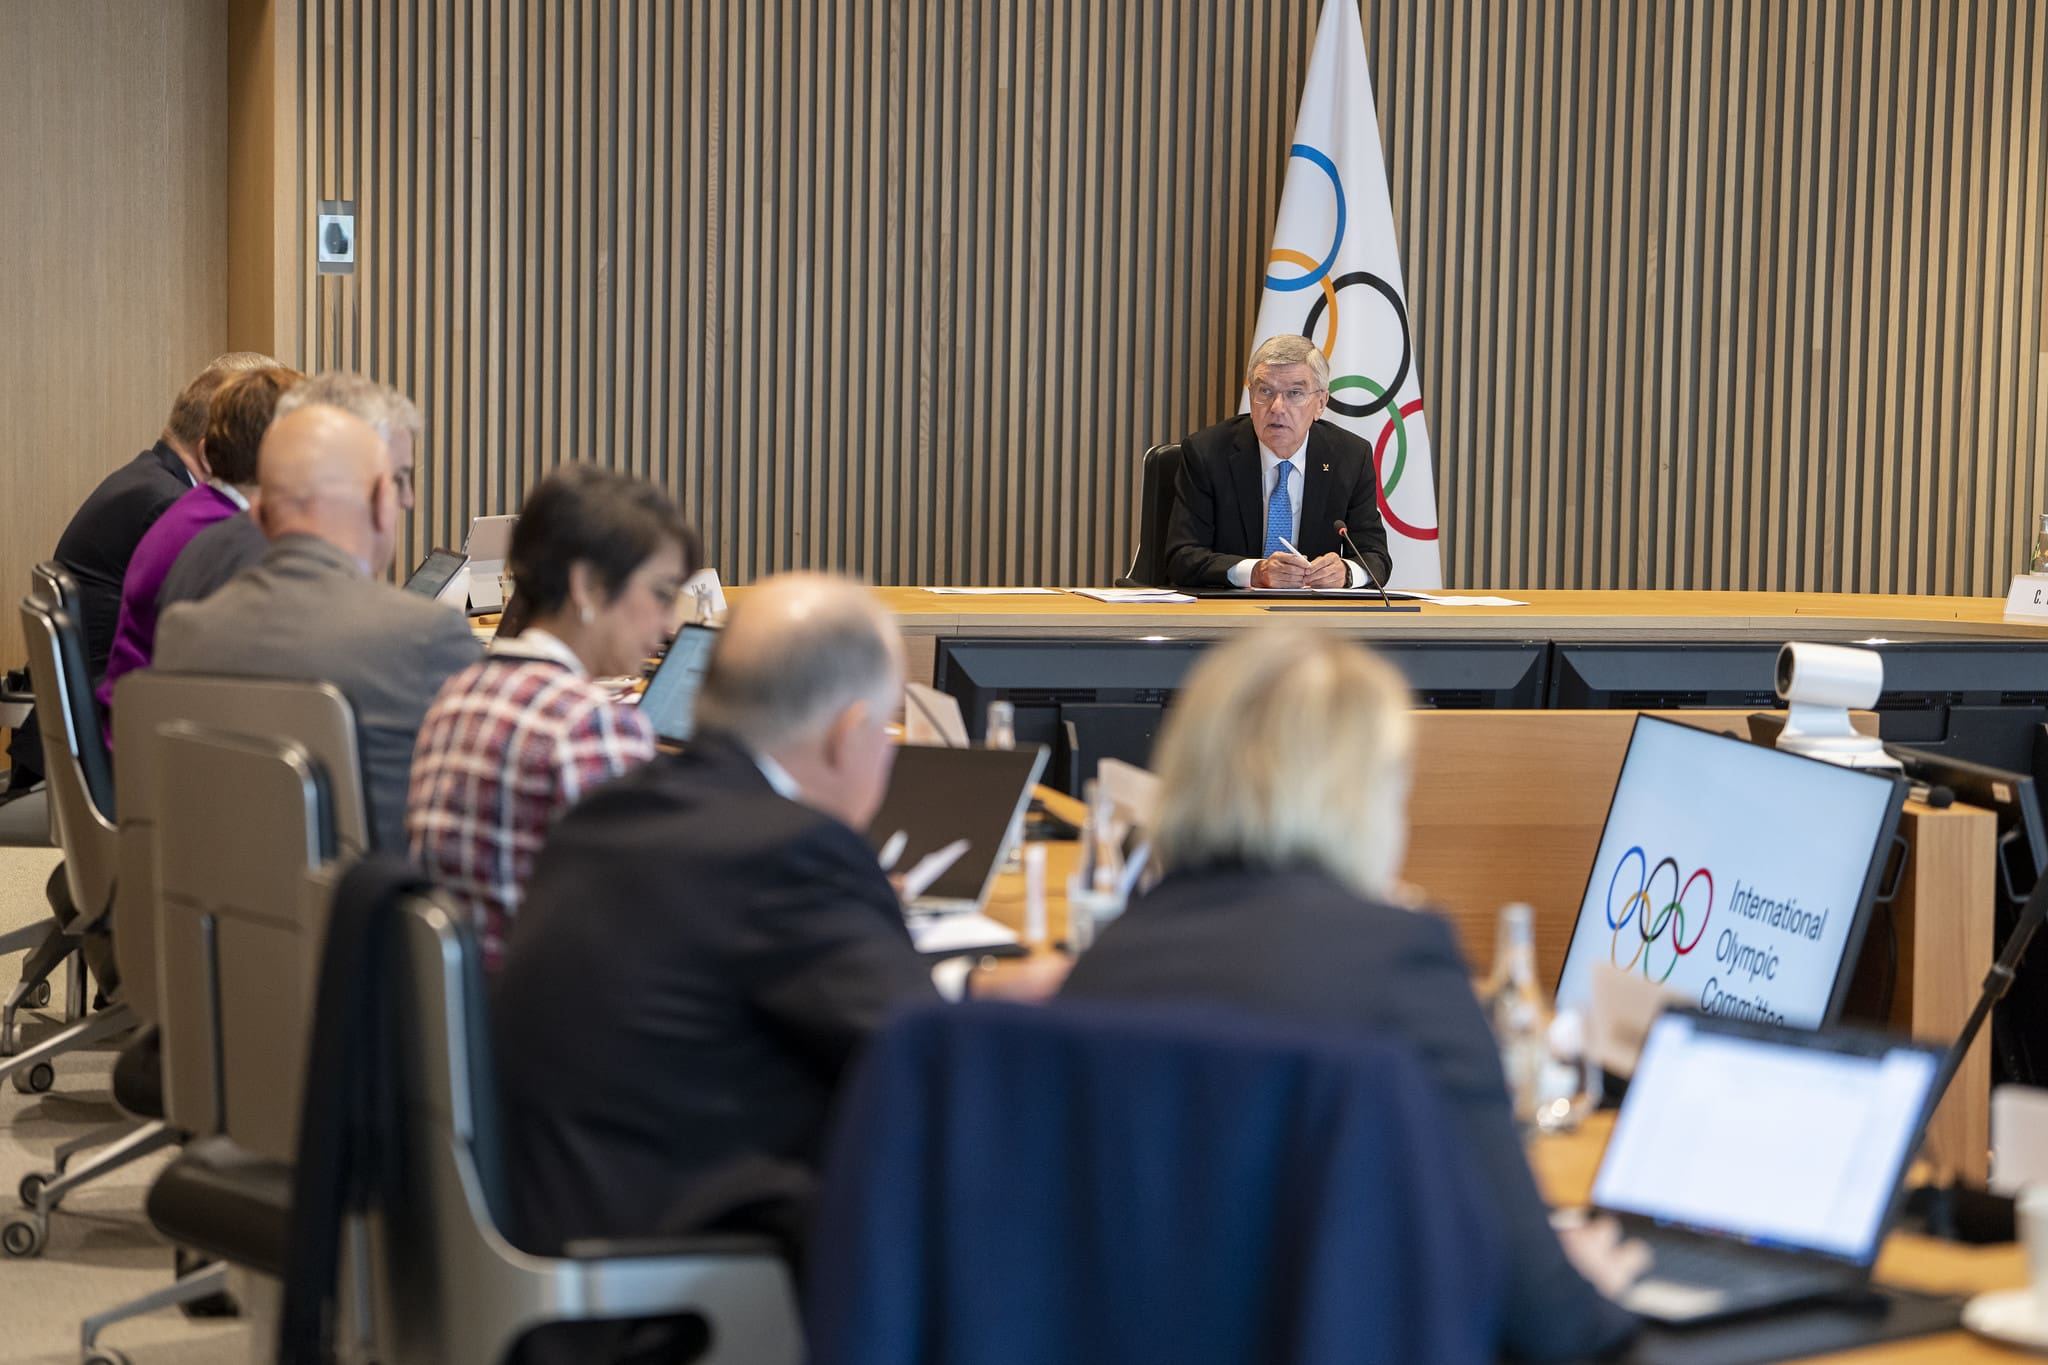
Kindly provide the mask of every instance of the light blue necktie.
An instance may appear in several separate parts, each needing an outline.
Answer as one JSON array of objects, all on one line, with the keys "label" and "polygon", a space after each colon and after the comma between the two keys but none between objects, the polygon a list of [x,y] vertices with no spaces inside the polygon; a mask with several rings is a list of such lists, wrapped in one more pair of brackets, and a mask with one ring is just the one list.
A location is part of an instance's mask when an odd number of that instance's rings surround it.
[{"label": "light blue necktie", "polygon": [[1283,461],[1277,465],[1277,480],[1267,508],[1265,537],[1263,553],[1267,558],[1283,551],[1282,539],[1292,540],[1294,533],[1294,518],[1288,495],[1288,481],[1292,471],[1291,464]]}]

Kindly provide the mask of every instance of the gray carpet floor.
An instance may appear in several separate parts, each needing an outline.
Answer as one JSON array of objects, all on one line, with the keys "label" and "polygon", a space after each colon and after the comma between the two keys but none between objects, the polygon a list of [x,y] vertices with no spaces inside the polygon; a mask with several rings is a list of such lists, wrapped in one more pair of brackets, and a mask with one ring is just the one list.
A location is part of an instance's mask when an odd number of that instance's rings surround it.
[{"label": "gray carpet floor", "polygon": [[[0,1363],[52,1365],[79,1361],[80,1318],[161,1287],[172,1279],[172,1251],[152,1231],[143,1212],[144,1192],[168,1156],[145,1159],[77,1189],[53,1216],[46,1248],[37,1259],[0,1258]],[[14,1213],[21,1176],[48,1169],[57,1144],[119,1118],[108,1089],[117,1044],[101,1050],[72,1054],[58,1061],[55,1088],[42,1095],[24,1095],[0,1081],[0,1220]],[[195,1365],[249,1360],[254,1337],[250,1327],[235,1321],[190,1321],[173,1308],[111,1326],[100,1339],[142,1365]],[[0,847],[0,933],[47,917],[43,885],[57,858],[55,850]],[[32,1017],[24,1032],[30,1042],[60,1024],[64,989],[60,978],[53,1008]],[[0,962],[0,991],[11,987],[18,976],[18,957]]]}]

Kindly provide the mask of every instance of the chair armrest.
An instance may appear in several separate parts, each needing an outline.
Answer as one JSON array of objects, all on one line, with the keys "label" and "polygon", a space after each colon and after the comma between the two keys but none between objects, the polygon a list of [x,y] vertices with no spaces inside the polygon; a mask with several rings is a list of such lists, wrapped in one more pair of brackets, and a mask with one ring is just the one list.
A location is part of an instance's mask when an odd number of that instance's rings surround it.
[{"label": "chair armrest", "polygon": [[[695,1311],[723,1324],[723,1332],[766,1331],[795,1335],[797,1315],[793,1279],[787,1265],[764,1244],[762,1249],[739,1254],[638,1255],[598,1260],[577,1259],[556,1261],[564,1280],[550,1319],[587,1321],[669,1317]],[[756,1356],[743,1353],[735,1358],[753,1360]]]},{"label": "chair armrest", "polygon": [[578,1238],[565,1243],[563,1258],[580,1261],[657,1257],[679,1258],[777,1256],[780,1250],[774,1239],[756,1234],[734,1233],[727,1234],[705,1233],[625,1238]]}]

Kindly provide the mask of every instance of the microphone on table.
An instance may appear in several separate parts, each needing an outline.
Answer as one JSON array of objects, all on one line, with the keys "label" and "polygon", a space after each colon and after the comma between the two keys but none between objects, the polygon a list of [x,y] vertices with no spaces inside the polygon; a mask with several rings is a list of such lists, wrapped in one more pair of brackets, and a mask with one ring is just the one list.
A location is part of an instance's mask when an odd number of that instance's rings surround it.
[{"label": "microphone on table", "polygon": [[1347,546],[1367,576],[1368,581],[1379,593],[1385,606],[1391,611],[1393,605],[1385,590],[1371,569],[1369,564],[1352,539],[1344,520],[1339,519],[1334,522],[1336,532],[1341,541]]}]

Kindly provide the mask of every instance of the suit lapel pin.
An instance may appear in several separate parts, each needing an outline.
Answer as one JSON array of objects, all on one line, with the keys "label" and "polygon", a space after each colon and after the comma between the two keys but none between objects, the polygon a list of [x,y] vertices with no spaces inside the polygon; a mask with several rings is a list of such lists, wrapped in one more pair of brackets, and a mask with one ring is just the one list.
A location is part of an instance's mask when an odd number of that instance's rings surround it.
[{"label": "suit lapel pin", "polygon": [[1330,473],[1330,465],[1326,463],[1321,464],[1321,472]]}]

